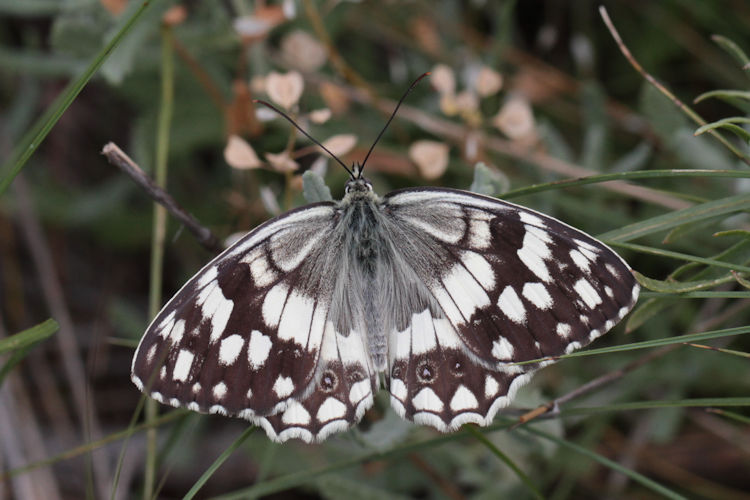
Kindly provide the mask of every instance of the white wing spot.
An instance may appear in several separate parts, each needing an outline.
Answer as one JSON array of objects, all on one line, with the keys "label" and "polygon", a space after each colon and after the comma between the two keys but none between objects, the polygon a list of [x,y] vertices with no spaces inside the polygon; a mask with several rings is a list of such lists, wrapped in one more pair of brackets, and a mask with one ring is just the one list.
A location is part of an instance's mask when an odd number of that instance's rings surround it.
[{"label": "white wing spot", "polygon": [[570,324],[564,323],[560,322],[562,323],[558,323],[556,327],[556,331],[557,335],[564,338],[568,338],[571,333],[572,329]]},{"label": "white wing spot", "polygon": [[262,367],[269,355],[272,345],[271,339],[257,330],[252,330],[250,340],[248,346],[248,360],[251,368],[256,370]]},{"label": "white wing spot", "polygon": [[365,379],[351,385],[349,395],[349,399],[352,404],[356,404],[366,398],[371,394],[371,385],[369,379]]},{"label": "white wing spot", "polygon": [[[411,354],[416,355],[426,353],[434,350],[437,346],[437,342],[432,321],[432,317],[429,309],[426,309],[418,314],[413,314],[411,324],[406,330],[397,333],[399,339],[411,337]],[[408,350],[406,353],[408,357]]]},{"label": "white wing spot", "polygon": [[522,244],[522,248],[534,253],[543,259],[548,259],[551,255],[551,251],[548,245],[547,245],[549,238],[548,234],[544,231],[534,227],[527,225]]},{"label": "white wing spot", "polygon": [[267,259],[260,250],[256,255],[252,255],[240,261],[249,265],[253,281],[256,287],[264,287],[274,282],[278,277],[276,272],[270,267]]},{"label": "white wing spot", "polygon": [[390,381],[390,392],[393,396],[402,401],[406,399],[408,392],[406,386],[402,380],[393,378]]},{"label": "white wing spot", "polygon": [[522,302],[515,291],[512,286],[508,285],[499,296],[497,304],[501,311],[511,320],[516,323],[521,324],[526,321],[526,311]]},{"label": "white wing spot", "polygon": [[198,412],[200,411],[200,407],[197,402],[189,402],[186,408],[192,411]]},{"label": "white wing spot", "polygon": [[212,266],[204,270],[200,276],[196,283],[196,288],[201,289],[205,287],[215,280],[218,275],[218,270],[216,266],[212,264]]},{"label": "white wing spot", "polygon": [[468,243],[471,248],[482,249],[488,249],[491,245],[491,241],[490,220],[485,220],[471,219],[469,223],[469,239]]},{"label": "white wing spot", "polygon": [[308,238],[302,246],[294,249],[288,248],[289,243],[287,234],[278,233],[278,236],[274,235],[271,239],[271,254],[274,262],[282,271],[287,272],[294,270],[307,256],[310,252],[319,242],[324,232],[316,234],[308,233]]},{"label": "white wing spot", "polygon": [[598,293],[586,279],[582,278],[574,284],[574,289],[589,308],[592,309],[602,303],[602,299]]},{"label": "white wing spot", "polygon": [[523,223],[541,227],[545,227],[544,221],[539,217],[531,213],[524,211],[519,211],[518,214],[520,219]]},{"label": "white wing spot", "polygon": [[452,398],[449,405],[451,409],[455,412],[468,409],[473,409],[478,407],[478,402],[475,395],[464,385],[460,385]]},{"label": "white wing spot", "polygon": [[576,249],[572,249],[569,254],[571,258],[577,267],[581,270],[587,273],[590,271],[590,267],[591,261],[582,253]]},{"label": "white wing spot", "polygon": [[455,325],[459,325],[466,322],[447,290],[441,286],[437,286],[431,289],[432,294],[438,302],[442,310],[451,323]]},{"label": "white wing spot", "polygon": [[278,283],[267,293],[264,299],[262,309],[262,314],[264,323],[271,328],[275,328],[278,326],[287,296],[288,288],[284,283]]},{"label": "white wing spot", "polygon": [[176,314],[175,309],[165,318],[160,322],[157,328],[158,333],[162,338],[166,339],[172,329],[173,328]]},{"label": "white wing spot", "polygon": [[198,382],[196,382],[192,387],[192,391],[194,394],[198,394],[201,390],[202,387],[200,383]]},{"label": "white wing spot", "polygon": [[412,402],[416,410],[425,410],[438,413],[442,411],[444,406],[443,403],[433,390],[429,387],[425,387],[413,398]]},{"label": "white wing spot", "polygon": [[272,388],[273,390],[279,398],[283,398],[289,395],[293,392],[294,388],[294,384],[291,377],[286,377],[279,375],[274,384]]},{"label": "white wing spot", "polygon": [[492,398],[498,393],[499,389],[499,385],[496,379],[492,375],[487,375],[485,379],[485,383],[484,392],[485,398]]},{"label": "white wing spot", "polygon": [[157,344],[152,344],[148,351],[147,350],[146,358],[148,365],[152,362],[157,350]]},{"label": "white wing spot", "polygon": [[328,397],[319,408],[315,418],[321,423],[336,419],[344,418],[346,414],[346,405],[334,397]]},{"label": "white wing spot", "polygon": [[[424,219],[425,218],[409,217],[405,216],[402,220],[418,228],[439,240],[448,243],[454,244],[459,242],[464,235],[465,229],[462,224],[449,225],[449,224],[439,227]],[[463,221],[460,218],[456,218],[455,221]]]},{"label": "white wing spot", "polygon": [[239,334],[234,334],[225,338],[221,341],[219,353],[219,363],[225,366],[232,365],[237,360],[244,345],[244,339]]},{"label": "white wing spot", "polygon": [[462,262],[471,274],[485,290],[492,290],[495,286],[495,274],[489,262],[481,255],[475,252],[469,251],[464,251],[460,256]]},{"label": "white wing spot", "polygon": [[500,337],[499,340],[493,342],[492,354],[496,359],[503,360],[508,360],[512,358],[514,352],[514,348],[512,344],[504,337]]},{"label": "white wing spot", "polygon": [[614,294],[613,290],[609,286],[605,286],[604,288],[605,292],[610,298],[614,298]]},{"label": "white wing spot", "polygon": [[167,373],[167,371],[166,366],[162,366],[160,370],[160,379],[162,379],[162,380],[166,379]]},{"label": "white wing spot", "polygon": [[468,321],[477,309],[480,309],[490,304],[490,300],[485,290],[481,287],[479,283],[464,266],[460,264],[455,264],[451,270],[443,279],[443,284],[458,308],[465,321]]},{"label": "white wing spot", "polygon": [[223,382],[219,382],[213,387],[212,392],[214,399],[219,400],[220,400],[226,395],[227,391],[227,387],[225,383]]},{"label": "white wing spot", "polygon": [[530,302],[538,308],[542,310],[548,309],[552,307],[554,303],[552,298],[547,290],[546,286],[542,283],[526,283],[523,288],[522,295]]},{"label": "white wing spot", "polygon": [[310,413],[297,401],[292,401],[282,415],[282,423],[289,425],[307,425],[310,421]]},{"label": "white wing spot", "polygon": [[169,335],[169,341],[174,344],[180,343],[184,334],[185,328],[185,324],[186,324],[185,320],[178,320],[174,325]]},{"label": "white wing spot", "polygon": [[517,250],[517,254],[522,263],[533,273],[539,278],[546,282],[551,282],[551,275],[543,258],[536,253],[525,246]]},{"label": "white wing spot", "polygon": [[608,263],[606,263],[605,266],[608,271],[611,275],[615,277],[619,277],[619,273],[617,269],[612,265]]},{"label": "white wing spot", "polygon": [[173,371],[173,379],[178,382],[185,382],[189,375],[195,355],[187,349],[181,349],[178,354]]},{"label": "white wing spot", "polygon": [[303,295],[295,291],[292,291],[286,301],[278,327],[277,337],[282,340],[291,340],[302,346],[306,346],[315,305],[314,299]]},{"label": "white wing spot", "polygon": [[211,324],[210,340],[212,343],[221,338],[233,309],[234,303],[224,296],[220,286],[216,283],[215,285],[205,287],[198,295],[197,302],[201,307],[201,311],[204,319],[210,318]]}]

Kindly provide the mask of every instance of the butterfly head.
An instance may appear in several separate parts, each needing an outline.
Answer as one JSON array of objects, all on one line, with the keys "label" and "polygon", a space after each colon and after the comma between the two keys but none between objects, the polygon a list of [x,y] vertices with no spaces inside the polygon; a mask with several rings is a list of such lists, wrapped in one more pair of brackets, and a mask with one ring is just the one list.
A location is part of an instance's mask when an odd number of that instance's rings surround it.
[{"label": "butterfly head", "polygon": [[348,194],[357,192],[364,193],[373,192],[373,187],[370,181],[366,178],[362,176],[362,166],[356,162],[352,167],[351,172],[351,178],[347,182],[345,186],[345,193]]}]

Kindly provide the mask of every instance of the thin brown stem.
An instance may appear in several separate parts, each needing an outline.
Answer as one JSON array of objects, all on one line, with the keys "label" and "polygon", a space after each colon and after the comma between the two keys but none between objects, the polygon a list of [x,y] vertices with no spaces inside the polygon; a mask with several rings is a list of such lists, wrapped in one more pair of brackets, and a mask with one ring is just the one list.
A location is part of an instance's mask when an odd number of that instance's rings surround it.
[{"label": "thin brown stem", "polygon": [[102,153],[110,163],[116,166],[131,177],[153,200],[165,207],[169,213],[188,228],[202,246],[213,252],[218,252],[222,250],[219,240],[210,229],[202,225],[198,220],[179,205],[169,193],[155,184],[154,180],[143,171],[134,161],[115,144],[111,142],[103,146]]},{"label": "thin brown stem", "polygon": [[[600,6],[599,11],[604,23],[607,27],[623,55],[635,70],[647,81],[666,97],[675,104],[675,106],[696,123],[701,126],[707,123],[700,115],[685,104],[668,89],[645,70],[632,54],[623,41],[619,33],[612,22],[604,6]],[[750,166],[750,160],[744,154],[715,130],[710,131],[710,133],[741,160]]]}]

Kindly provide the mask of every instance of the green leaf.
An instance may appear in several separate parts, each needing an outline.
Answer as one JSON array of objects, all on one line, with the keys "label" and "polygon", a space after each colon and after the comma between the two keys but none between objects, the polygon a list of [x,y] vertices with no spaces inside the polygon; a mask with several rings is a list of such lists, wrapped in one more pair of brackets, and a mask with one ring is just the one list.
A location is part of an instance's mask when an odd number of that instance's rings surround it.
[{"label": "green leaf", "polygon": [[746,102],[750,100],[750,91],[732,90],[722,89],[724,90],[715,90],[704,93],[694,99],[694,104],[710,98],[717,98],[731,104],[746,113],[750,113],[750,103]]},{"label": "green leaf", "polygon": [[325,183],[324,179],[320,175],[315,172],[308,170],[302,175],[303,185],[303,193],[304,197],[308,203],[314,203],[333,200],[329,187]]},{"label": "green leaf", "polygon": [[688,223],[724,214],[729,214],[750,209],[750,195],[742,194],[701,204],[648,219],[599,235],[599,239],[617,241],[629,241],[643,236],[660,232]]},{"label": "green leaf", "polygon": [[48,319],[42,323],[6,338],[0,340],[0,355],[30,346],[49,337],[59,329],[58,323],[52,319]]},{"label": "green leaf", "polygon": [[0,0],[0,14],[18,16],[38,17],[51,16],[72,9],[83,9],[97,4],[99,0],[69,0],[65,1],[57,0]]},{"label": "green leaf", "polygon": [[745,71],[750,73],[750,60],[743,50],[733,41],[721,35],[714,35],[710,38],[733,57]]},{"label": "green leaf", "polygon": [[54,126],[73,101],[104,62],[111,52],[132,28],[143,14],[156,2],[144,0],[132,16],[126,18],[114,37],[104,46],[92,60],[84,72],[76,79],[70,82],[32,127],[23,137],[0,170],[0,194],[4,193],[7,188]]},{"label": "green leaf", "polygon": [[734,279],[732,275],[726,275],[725,277],[716,279],[685,282],[665,281],[649,278],[636,271],[632,271],[638,282],[645,288],[652,291],[663,293],[682,293],[708,289],[725,283],[730,282]]},{"label": "green leaf", "polygon": [[721,128],[725,129],[733,133],[743,140],[750,144],[750,132],[734,123],[741,123],[750,124],[750,118],[740,117],[730,117],[706,124],[697,129],[694,134],[697,136],[714,129]]},{"label": "green leaf", "polygon": [[504,173],[496,169],[489,167],[482,162],[478,162],[475,166],[474,171],[474,177],[471,185],[468,189],[472,192],[489,196],[498,196],[506,192],[510,186],[510,182]]},{"label": "green leaf", "polygon": [[728,397],[726,398],[700,398],[673,400],[658,400],[627,402],[604,405],[597,407],[580,407],[562,410],[560,413],[561,416],[585,415],[608,412],[613,412],[618,413],[624,411],[642,410],[660,408],[679,408],[702,407],[723,407],[727,406],[734,407],[738,406],[743,407],[750,406],[750,397]]}]

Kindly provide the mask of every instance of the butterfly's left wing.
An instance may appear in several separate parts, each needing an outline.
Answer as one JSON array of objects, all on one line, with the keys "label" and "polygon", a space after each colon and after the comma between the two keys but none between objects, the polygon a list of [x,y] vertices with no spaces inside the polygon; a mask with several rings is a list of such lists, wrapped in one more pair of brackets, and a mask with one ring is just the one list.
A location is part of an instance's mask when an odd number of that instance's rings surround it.
[{"label": "butterfly's left wing", "polygon": [[347,278],[341,275],[341,231],[336,231],[338,216],[334,203],[319,203],[288,212],[258,227],[213,260],[187,282],[154,319],[140,343],[133,360],[132,379],[137,386],[162,403],[186,407],[195,411],[242,417],[262,425],[272,439],[280,441],[295,437],[310,441],[346,428],[356,422],[371,404],[376,385],[375,376],[362,334],[336,331],[340,323],[331,307],[334,280]]},{"label": "butterfly's left wing", "polygon": [[515,365],[511,363],[561,355],[582,347],[612,328],[635,304],[640,289],[627,264],[605,244],[553,218],[516,205],[464,191],[429,188],[398,190],[384,197],[383,212],[387,217],[387,230],[401,269],[396,271],[418,281],[410,306],[411,319],[406,326],[392,330],[389,339],[389,380],[393,407],[405,417],[447,431],[469,421],[487,425],[499,408],[508,404],[516,391],[539,365]]}]

